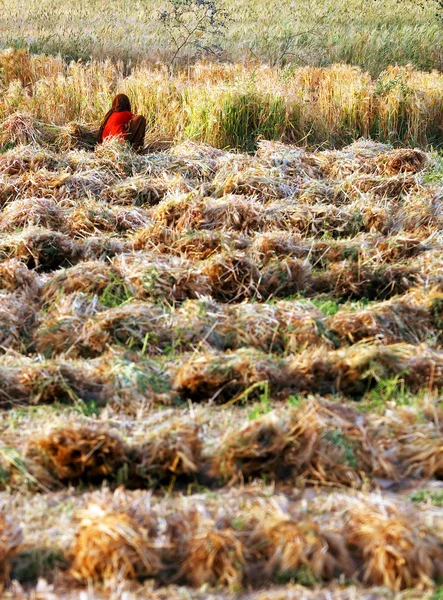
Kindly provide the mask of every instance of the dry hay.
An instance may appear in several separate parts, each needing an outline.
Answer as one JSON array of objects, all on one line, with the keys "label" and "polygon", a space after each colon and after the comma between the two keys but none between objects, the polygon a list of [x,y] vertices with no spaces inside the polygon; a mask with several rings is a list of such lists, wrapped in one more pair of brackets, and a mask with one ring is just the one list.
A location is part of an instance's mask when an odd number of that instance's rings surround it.
[{"label": "dry hay", "polygon": [[174,369],[173,378],[173,388],[184,396],[197,400],[210,399],[219,402],[246,390],[253,385],[255,389],[262,388],[264,384],[277,389],[284,384],[286,377],[283,360],[277,358],[273,359],[257,351],[248,349],[241,349],[234,353],[211,353],[193,356]]},{"label": "dry hay", "polygon": [[317,153],[315,157],[316,162],[320,165],[325,175],[330,179],[341,180],[350,175],[357,172],[364,173],[376,173],[378,169],[377,159],[384,154],[392,150],[391,146],[370,140],[361,139],[346,147],[341,150],[329,150]]},{"label": "dry hay", "polygon": [[202,443],[197,425],[193,423],[180,421],[170,421],[165,425],[161,425],[150,432],[151,439],[140,446],[137,450],[138,459],[137,474],[143,478],[160,481],[172,477],[189,476],[199,472],[201,468]]},{"label": "dry hay", "polygon": [[244,303],[236,305],[228,305],[222,309],[222,305],[208,307],[205,312],[215,316],[217,322],[211,325],[209,334],[202,334],[210,344],[219,349],[236,349],[248,346],[268,352],[288,351],[295,352],[303,347],[328,344],[328,340],[322,335],[322,314],[313,307],[286,301],[277,301],[274,305]]},{"label": "dry hay", "polygon": [[8,203],[3,209],[0,214],[0,231],[13,231],[18,228],[37,226],[58,230],[64,225],[64,216],[61,209],[54,200],[42,198],[25,198]]},{"label": "dry hay", "polygon": [[300,234],[304,236],[312,236],[331,235],[336,238],[352,236],[362,230],[363,224],[357,220],[352,212],[341,207],[330,204],[325,205],[319,204],[312,205],[290,204],[284,204],[275,202],[265,206],[263,216],[265,223],[261,230],[266,231],[286,231]]},{"label": "dry hay", "polygon": [[54,141],[57,148],[61,151],[68,151],[74,148],[80,149],[91,150],[95,147],[98,133],[97,129],[92,127],[83,125],[75,122],[70,122],[64,126],[58,127],[57,135]]},{"label": "dry hay", "polygon": [[260,140],[257,145],[258,147],[256,156],[262,164],[271,167],[277,167],[287,178],[296,180],[301,178],[318,179],[322,179],[323,173],[316,160],[314,155],[308,153],[302,148],[285,144],[279,142],[264,140]]},{"label": "dry hay", "polygon": [[331,581],[334,577],[342,575],[349,577],[355,572],[356,566],[341,535],[328,531],[324,531],[314,522],[307,519],[296,518],[276,508],[268,510],[266,515],[256,514],[257,524],[248,540],[248,550],[255,553],[264,564],[263,568],[266,576],[270,578],[290,578],[295,577],[300,569],[306,569],[312,574],[314,579]]},{"label": "dry hay", "polygon": [[47,272],[63,267],[67,267],[76,262],[80,257],[80,247],[65,234],[54,231],[36,227],[23,230],[19,237],[14,240],[15,244],[11,249],[11,253],[17,258],[26,263],[30,268],[34,268],[38,271]]},{"label": "dry hay", "polygon": [[215,254],[202,264],[202,271],[208,278],[213,296],[219,300],[232,302],[259,296],[258,286],[261,280],[261,274],[259,269],[254,262],[243,253],[237,252]]},{"label": "dry hay", "polygon": [[74,292],[66,296],[62,295],[49,306],[47,311],[40,318],[38,324],[33,333],[32,339],[35,350],[44,356],[49,357],[63,352],[68,356],[76,356],[82,352],[81,334],[87,319],[92,317],[98,311],[103,310],[96,296],[92,298],[81,292]]},{"label": "dry hay", "polygon": [[226,154],[224,151],[204,143],[200,143],[187,140],[179,144],[174,145],[169,151],[170,155],[186,164],[187,161],[194,161],[201,164],[206,171],[207,176],[214,174],[217,170],[221,161],[225,158]]},{"label": "dry hay", "polygon": [[394,201],[401,201],[403,197],[417,187],[417,181],[415,175],[401,172],[398,174],[388,177],[380,175],[360,173],[358,172],[345,178],[338,184],[338,188],[345,197],[350,201],[359,199],[362,194],[367,194],[371,199],[388,199]]},{"label": "dry hay", "polygon": [[20,355],[16,357],[7,355],[0,358],[0,405],[10,405],[15,403],[32,404],[62,402],[74,402],[79,400],[101,402],[111,394],[111,389],[103,371],[100,367],[90,362],[61,360],[55,361],[27,358]]},{"label": "dry hay", "polygon": [[17,259],[12,258],[0,261],[0,289],[10,292],[14,292],[22,294],[31,299],[38,295],[41,286],[41,282],[40,278],[34,270],[30,270],[25,264]]},{"label": "dry hay", "polygon": [[277,231],[273,232],[258,233],[253,237],[247,252],[253,260],[263,263],[273,258],[277,258],[281,259],[286,257],[303,258],[307,257],[310,253],[309,247],[305,240],[298,234],[293,234],[288,232]]},{"label": "dry hay", "polygon": [[14,113],[9,116],[2,122],[0,130],[0,140],[2,144],[8,143],[24,144],[28,144],[32,143],[37,144],[47,137],[49,131],[48,126],[35,120],[32,116],[26,113]]},{"label": "dry hay", "polygon": [[10,564],[10,560],[18,551],[23,540],[23,535],[21,527],[17,524],[3,511],[0,514],[0,591],[9,578]]},{"label": "dry hay", "polygon": [[25,350],[25,343],[23,338],[28,337],[35,320],[35,313],[33,308],[26,299],[15,294],[9,293],[4,294],[0,292],[0,354],[9,348],[19,350]]},{"label": "dry hay", "polygon": [[211,283],[205,271],[199,264],[195,265],[185,259],[177,257],[151,255],[141,252],[127,255],[123,254],[119,255],[112,260],[112,267],[118,271],[127,283],[133,294],[140,298],[149,298],[166,302],[179,301],[189,298],[197,298],[211,293]]},{"label": "dry hay", "polygon": [[151,217],[154,223],[160,226],[174,230],[183,230],[190,229],[197,221],[197,225],[202,222],[202,197],[194,192],[183,194],[170,194],[151,210]]},{"label": "dry hay", "polygon": [[98,261],[84,261],[72,267],[58,271],[51,275],[42,286],[42,298],[43,302],[48,303],[53,301],[62,294],[69,294],[79,292],[86,294],[99,294],[107,290],[112,292],[113,297],[123,296],[125,292],[124,282],[120,274],[109,263]]},{"label": "dry hay", "polygon": [[236,589],[242,586],[245,564],[244,547],[232,529],[219,529],[214,524],[212,528],[190,534],[183,545],[183,557],[178,575],[194,587],[200,588],[204,585],[215,586],[224,586]]},{"label": "dry hay", "polygon": [[79,242],[80,247],[83,260],[88,261],[105,261],[113,257],[118,254],[127,253],[133,249],[133,245],[130,240],[112,235],[102,233],[100,236],[89,235]]},{"label": "dry hay", "polygon": [[390,344],[399,342],[418,343],[427,340],[435,333],[430,310],[431,303],[442,297],[438,294],[432,295],[428,298],[418,297],[416,293],[412,292],[382,303],[375,304],[368,308],[352,312],[343,309],[326,321],[330,330],[342,340],[351,343],[355,343],[364,340],[374,339],[381,343]]},{"label": "dry hay", "polygon": [[52,171],[62,168],[66,166],[61,156],[48,150],[35,146],[24,145],[17,146],[10,150],[0,156],[0,175],[10,175],[8,176],[18,175],[30,171],[38,171],[41,169],[46,169]]},{"label": "dry hay", "polygon": [[121,205],[154,206],[164,199],[169,192],[174,193],[185,193],[191,191],[189,186],[180,174],[162,177],[147,177],[143,175],[137,175],[118,182],[102,191],[101,198],[106,201]]},{"label": "dry hay", "polygon": [[219,163],[219,168],[211,183],[205,187],[205,192],[215,197],[233,194],[238,195],[253,196],[262,202],[268,202],[272,200],[289,198],[297,192],[300,178],[294,175],[289,179],[279,168],[263,165],[252,157],[231,155]]},{"label": "dry hay", "polygon": [[185,230],[182,224],[186,223],[186,228],[194,230],[200,229],[207,229],[225,231],[236,231],[246,234],[260,230],[264,225],[263,208],[256,198],[232,194],[217,198],[205,198],[201,207],[201,217],[198,213],[194,213],[192,220],[185,215],[177,221],[177,230]]},{"label": "dry hay", "polygon": [[375,585],[383,585],[396,591],[418,585],[430,586],[435,578],[441,576],[443,569],[443,558],[441,545],[426,526],[411,512],[403,514],[397,507],[380,501],[379,507],[356,501],[349,511],[347,529],[347,542],[353,546],[363,561],[363,582]]},{"label": "dry hay", "polygon": [[122,306],[101,311],[93,318],[81,321],[81,330],[76,341],[76,351],[79,352],[83,349],[92,354],[102,354],[108,344],[119,343],[135,348],[143,349],[145,353],[150,354],[161,353],[163,348],[172,346],[172,333],[168,316],[162,307],[144,302],[131,301]]},{"label": "dry hay", "polygon": [[416,262],[406,261],[392,265],[362,265],[350,260],[345,260],[328,265],[327,270],[313,273],[310,280],[310,291],[318,294],[325,293],[348,299],[366,298],[370,300],[379,299],[386,299],[405,292],[422,284],[422,274]]},{"label": "dry hay", "polygon": [[312,483],[330,484],[359,488],[367,484],[370,478],[375,476],[398,479],[396,466],[387,458],[388,452],[384,452],[376,437],[364,428],[364,424],[357,425],[357,416],[350,413],[344,416],[312,400],[291,411],[274,412],[259,418],[239,428],[235,428],[227,432],[211,457],[211,475],[232,484],[241,480],[266,475],[274,479],[300,477]]},{"label": "dry hay", "polygon": [[270,261],[263,269],[261,275],[261,279],[258,286],[258,297],[261,299],[270,299],[274,297],[280,297],[289,296],[307,289],[310,283],[311,271],[309,262],[293,258],[287,258],[282,260],[275,259]]},{"label": "dry hay", "polygon": [[421,150],[416,148],[417,149],[396,149],[382,154],[377,157],[376,162],[379,173],[388,176],[392,176],[401,173],[411,173],[415,174],[421,171],[427,166],[428,160],[426,153]]},{"label": "dry hay", "polygon": [[402,411],[398,410],[393,414],[387,414],[378,418],[374,416],[370,419],[372,429],[382,440],[386,440],[385,444],[391,454],[393,460],[397,462],[404,478],[430,478],[435,477],[439,479],[443,478],[443,444],[441,428],[435,408],[431,413],[432,422],[422,422],[415,411],[406,408]]},{"label": "dry hay", "polygon": [[67,223],[70,232],[76,236],[89,236],[96,233],[115,232],[117,225],[116,215],[112,208],[105,204],[91,198],[77,203],[67,214]]},{"label": "dry hay", "polygon": [[126,456],[127,450],[126,445],[118,434],[101,426],[83,425],[85,426],[71,426],[54,429],[45,435],[29,443],[28,450],[30,454],[37,454],[39,460],[50,472],[54,476],[63,482],[78,482],[82,480],[86,482],[98,482],[110,477],[114,479],[118,477],[118,472],[128,460]]},{"label": "dry hay", "polygon": [[151,541],[148,529],[134,520],[130,515],[123,513],[108,512],[98,506],[93,506],[79,515],[81,519],[79,530],[71,551],[73,558],[71,573],[80,581],[99,580],[108,581],[114,579],[120,580],[154,576],[159,572],[161,565],[158,552]]},{"label": "dry hay", "polygon": [[395,215],[396,227],[406,232],[417,233],[421,231],[425,234],[434,232],[436,228],[440,229],[442,225],[442,219],[441,215],[442,207],[442,199],[439,187],[436,191],[432,192],[420,190],[404,199],[401,206],[397,211]]}]

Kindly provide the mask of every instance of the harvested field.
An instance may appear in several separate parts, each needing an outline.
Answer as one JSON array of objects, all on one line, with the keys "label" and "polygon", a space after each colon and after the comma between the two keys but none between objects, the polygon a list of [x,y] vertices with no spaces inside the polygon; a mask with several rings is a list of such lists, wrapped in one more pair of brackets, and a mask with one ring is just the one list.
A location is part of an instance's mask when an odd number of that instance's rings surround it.
[{"label": "harvested field", "polygon": [[436,598],[443,573],[442,481],[443,477],[443,346],[443,249],[441,205],[442,182],[435,181],[435,155],[362,140],[340,150],[309,150],[262,140],[254,154],[234,153],[191,142],[138,156],[122,143],[106,143],[95,152],[88,151],[89,129],[70,131],[48,142],[38,123],[17,117],[3,127],[16,133],[16,145],[0,156],[0,583],[4,598],[75,598],[78,591],[96,598],[280,598]]}]

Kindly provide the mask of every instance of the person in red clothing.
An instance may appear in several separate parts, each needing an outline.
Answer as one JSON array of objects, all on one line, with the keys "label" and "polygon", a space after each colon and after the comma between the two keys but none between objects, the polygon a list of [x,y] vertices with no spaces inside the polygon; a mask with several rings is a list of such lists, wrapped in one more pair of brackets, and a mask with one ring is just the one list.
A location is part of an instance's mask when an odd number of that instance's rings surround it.
[{"label": "person in red clothing", "polygon": [[102,143],[104,140],[116,137],[128,141],[136,151],[142,151],[146,127],[146,117],[134,115],[131,111],[130,99],[124,94],[117,94],[113,100],[111,108],[105,116],[100,127],[97,139],[97,143]]}]

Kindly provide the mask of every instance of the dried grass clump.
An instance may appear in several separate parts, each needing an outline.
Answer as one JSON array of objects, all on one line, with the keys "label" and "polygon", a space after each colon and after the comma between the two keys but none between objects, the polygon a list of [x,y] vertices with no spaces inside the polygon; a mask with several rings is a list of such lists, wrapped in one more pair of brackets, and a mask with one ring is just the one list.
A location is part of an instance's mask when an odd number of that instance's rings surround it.
[{"label": "dried grass clump", "polygon": [[71,573],[78,579],[82,581],[95,580],[120,580],[154,576],[159,572],[161,565],[158,552],[152,542],[147,529],[138,523],[129,514],[108,512],[95,505],[81,514],[80,527],[74,544],[71,551],[73,558]]},{"label": "dried grass clump", "polygon": [[14,403],[37,404],[59,402],[67,402],[71,403],[79,400],[101,402],[108,398],[112,391],[109,381],[109,377],[100,366],[89,362],[60,360],[54,361],[11,356],[0,357],[0,404],[9,405]]},{"label": "dried grass clump", "polygon": [[98,482],[109,477],[116,478],[119,470],[127,460],[126,454],[127,449],[125,444],[119,435],[101,426],[70,426],[54,429],[47,434],[34,441],[28,446],[31,453],[36,452],[43,463],[53,475],[63,482],[74,481]]},{"label": "dried grass clump", "polygon": [[249,157],[231,157],[223,165],[222,163],[206,192],[217,197],[231,194],[249,196],[253,196],[262,202],[268,202],[274,200],[287,198],[295,194],[298,189],[300,178],[293,177],[289,180],[279,168],[264,165]]},{"label": "dried grass clump", "polygon": [[423,275],[417,263],[410,261],[391,265],[387,264],[382,266],[372,265],[363,266],[349,260],[329,264],[327,270],[312,274],[310,282],[310,290],[317,293],[326,293],[348,299],[357,299],[365,297],[370,300],[377,300],[387,299],[421,285],[423,281]]},{"label": "dried grass clump", "polygon": [[[213,198],[208,198],[203,201],[200,220],[194,219],[186,224],[194,230],[201,228],[206,229],[226,231],[237,231],[246,234],[261,230],[264,227],[263,208],[260,202],[254,197],[230,194],[217,199]],[[177,227],[182,230],[181,223],[181,219],[177,223]]]},{"label": "dried grass clump", "polygon": [[13,148],[0,156],[0,174],[10,176],[19,175],[26,172],[33,171],[38,171],[42,169],[53,171],[65,168],[66,164],[60,155],[45,149],[36,146],[28,145],[22,145]]},{"label": "dried grass clump", "polygon": [[[355,344],[349,348],[326,352],[322,349],[308,349],[292,359],[287,366],[288,386],[300,391],[306,390],[324,393],[334,393],[338,391],[354,396],[361,395],[371,387],[377,380],[387,378],[399,373],[405,365],[402,355],[403,345],[385,347],[369,344]],[[405,345],[408,350],[412,347]]]},{"label": "dried grass clump", "polygon": [[263,516],[255,515],[258,522],[248,541],[249,548],[252,552],[256,551],[261,560],[265,562],[264,571],[269,578],[282,577],[288,578],[296,576],[299,569],[307,569],[313,579],[330,581],[335,577],[342,575],[349,577],[355,572],[356,566],[341,535],[326,531],[322,531],[318,525],[312,521],[304,518],[297,519],[277,509],[272,510]]},{"label": "dried grass clump", "polygon": [[0,586],[6,583],[9,577],[10,565],[10,559],[17,553],[19,548],[23,541],[23,537],[22,528],[14,522],[2,511],[0,514]]},{"label": "dried grass clump", "polygon": [[105,204],[96,200],[88,198],[89,199],[76,203],[74,207],[70,209],[67,215],[67,225],[74,236],[88,236],[98,233],[106,232],[111,233],[117,231],[117,221],[115,212],[112,208]]},{"label": "dried grass clump", "polygon": [[350,200],[358,200],[362,193],[369,194],[371,198],[380,198],[400,201],[406,194],[411,192],[418,184],[414,175],[409,173],[401,173],[389,177],[378,175],[357,173],[349,176],[340,183],[340,188]]},{"label": "dried grass clump", "polygon": [[210,344],[219,349],[236,349],[248,346],[268,352],[290,351],[295,352],[307,346],[313,346],[328,344],[328,340],[322,335],[322,313],[312,306],[286,301],[279,301],[274,304],[245,303],[225,306],[221,305],[209,306],[205,312],[215,316],[218,322],[211,324],[208,321],[209,335],[202,334]]},{"label": "dried grass clump", "polygon": [[327,321],[329,329],[342,340],[351,343],[355,343],[364,340],[374,339],[381,343],[390,344],[401,342],[416,344],[430,338],[434,334],[432,318],[426,300],[421,304],[416,303],[417,298],[411,293],[402,297],[389,300],[355,312],[350,312],[343,309]]},{"label": "dried grass clump", "polygon": [[144,175],[138,175],[123,180],[116,183],[110,187],[103,190],[101,196],[102,199],[112,203],[121,205],[152,206],[156,205],[165,198],[168,192],[177,193],[185,193],[190,191],[189,185],[178,173],[177,175],[158,177],[147,177]]},{"label": "dried grass clump", "polygon": [[224,586],[238,589],[242,584],[244,574],[245,564],[244,547],[232,529],[217,529],[214,524],[213,528],[195,532],[188,537],[183,548],[183,557],[178,576],[185,579],[190,585],[199,588],[206,584],[212,587],[217,586]]},{"label": "dried grass clump", "polygon": [[72,357],[81,354],[84,349],[82,342],[82,330],[87,320],[103,308],[95,296],[91,298],[81,292],[74,292],[68,296],[61,295],[40,318],[38,326],[33,333],[33,342],[35,350],[44,356],[49,357],[63,353]]},{"label": "dried grass clump", "polygon": [[227,432],[212,457],[210,471],[212,476],[232,484],[242,478],[246,479],[267,474],[277,477],[285,466],[282,461],[282,456],[287,444],[287,438],[288,428],[286,422],[277,418],[276,413],[270,413],[243,426]]},{"label": "dried grass clump", "polygon": [[92,150],[96,145],[98,131],[94,127],[86,126],[75,122],[71,122],[58,128],[57,135],[54,142],[60,151],[68,151],[75,148],[79,149]]},{"label": "dried grass clump", "polygon": [[151,480],[162,480],[173,477],[188,476],[199,472],[201,468],[202,441],[199,435],[199,427],[193,423],[188,423],[181,421],[170,421],[151,432],[151,439],[141,445],[137,451],[139,463],[137,470],[138,474]]},{"label": "dried grass clump", "polygon": [[39,198],[23,198],[25,199],[16,200],[7,204],[0,213],[0,231],[13,231],[18,228],[34,226],[44,227],[56,230],[60,230],[64,223],[64,216],[62,211],[55,201],[51,199]]},{"label": "dried grass clump", "polygon": [[163,307],[143,302],[132,301],[120,306],[101,311],[87,322],[83,321],[81,331],[76,342],[77,350],[81,349],[91,354],[101,354],[109,343],[118,343],[141,349],[148,354],[160,354],[164,348],[172,346],[173,333],[170,320]]},{"label": "dried grass clump", "polygon": [[421,150],[416,148],[417,149],[396,149],[382,154],[377,157],[376,162],[379,172],[384,175],[389,176],[393,176],[402,173],[411,173],[415,174],[421,171],[426,167],[428,160],[426,153]]},{"label": "dried grass clump", "polygon": [[211,294],[211,283],[204,269],[199,265],[178,257],[151,255],[141,252],[128,255],[122,254],[113,259],[111,266],[119,272],[137,297],[165,301],[180,301],[190,298],[196,298]]},{"label": "dried grass clump", "polygon": [[76,265],[56,272],[48,278],[42,287],[42,300],[46,303],[52,302],[58,297],[63,294],[67,295],[72,293],[81,292],[85,294],[98,294],[102,293],[106,290],[112,291],[112,295],[116,297],[124,294],[124,283],[120,275],[109,263],[98,261],[83,261]]},{"label": "dried grass clump", "polygon": [[309,247],[304,239],[298,234],[292,234],[288,232],[278,231],[274,232],[257,233],[252,239],[248,249],[248,253],[253,260],[257,262],[264,263],[274,258],[282,259],[287,257],[304,258],[309,255]]},{"label": "dried grass clump", "polygon": [[282,297],[292,295],[308,288],[310,281],[311,271],[309,262],[293,258],[287,258],[282,260],[275,259],[271,261],[263,268],[260,281],[258,287],[258,296],[264,299],[270,299],[274,297]]},{"label": "dried grass clump", "polygon": [[306,178],[313,179],[321,179],[323,175],[322,169],[320,168],[315,155],[307,153],[304,149],[296,146],[289,145],[274,141],[259,140],[256,155],[260,162],[269,167],[275,167],[282,171],[285,177],[292,179],[302,179]]},{"label": "dried grass clump", "polygon": [[58,232],[39,228],[30,228],[23,231],[13,252],[16,257],[27,264],[31,268],[35,268],[39,271],[44,272],[50,272],[62,267],[68,267],[79,260],[81,253],[80,246],[68,236]]},{"label": "dried grass clump", "polygon": [[89,236],[78,242],[81,248],[82,257],[84,261],[105,261],[119,254],[128,253],[133,250],[133,245],[131,241],[125,238],[107,234],[96,235]]},{"label": "dried grass clump", "polygon": [[169,151],[170,155],[177,158],[185,164],[191,161],[201,164],[205,171],[207,176],[213,175],[217,171],[219,164],[225,160],[227,155],[225,151],[211,146],[208,144],[187,140],[179,144],[175,144]]},{"label": "dried grass clump", "polygon": [[326,176],[332,179],[341,180],[350,175],[357,172],[364,173],[376,173],[378,169],[377,158],[385,153],[390,151],[393,147],[371,140],[361,139],[340,150],[329,150],[317,153],[314,158],[322,168]]},{"label": "dried grass clump", "polygon": [[383,585],[396,591],[418,585],[432,586],[433,580],[442,574],[443,566],[443,555],[441,545],[426,526],[411,512],[403,514],[397,507],[384,503],[380,500],[380,507],[357,501],[348,513],[347,542],[354,546],[364,563],[363,582],[375,585]]},{"label": "dried grass clump", "polygon": [[229,430],[211,457],[211,475],[231,484],[239,480],[268,475],[272,480],[293,477],[301,477],[308,481],[328,485],[332,484],[360,488],[371,478],[375,476],[397,479],[398,475],[395,467],[378,441],[376,434],[372,435],[364,427],[364,421],[360,426],[356,423],[357,417],[350,412],[345,416],[310,399],[300,407],[287,412],[274,412],[259,418],[241,427]]},{"label": "dried grass clump", "polygon": [[212,295],[218,300],[232,302],[248,298],[260,297],[259,286],[261,279],[261,274],[259,269],[254,262],[243,253],[239,252],[231,252],[227,253],[216,254],[203,263],[202,270],[207,277],[210,283]]},{"label": "dried grass clump", "polygon": [[16,291],[31,299],[35,298],[39,293],[41,285],[41,280],[39,276],[35,271],[31,270],[22,262],[13,258],[0,261],[0,289],[10,292]]},{"label": "dried grass clump", "polygon": [[272,359],[257,351],[241,349],[235,353],[216,354],[216,353],[192,356],[178,367],[174,374],[173,388],[182,395],[196,400],[213,399],[219,401],[229,398],[247,390],[253,385],[255,390],[265,385],[277,389],[285,384],[286,377],[284,360]]},{"label": "dried grass clump", "polygon": [[9,115],[2,123],[0,130],[0,140],[2,144],[8,143],[25,144],[33,143],[38,144],[44,136],[43,125],[37,121],[30,115],[26,113],[17,113],[19,112]]},{"label": "dried grass clump", "polygon": [[8,349],[23,350],[25,349],[24,335],[28,337],[35,321],[35,316],[34,307],[24,298],[16,294],[8,293],[5,294],[0,292],[0,354]]}]

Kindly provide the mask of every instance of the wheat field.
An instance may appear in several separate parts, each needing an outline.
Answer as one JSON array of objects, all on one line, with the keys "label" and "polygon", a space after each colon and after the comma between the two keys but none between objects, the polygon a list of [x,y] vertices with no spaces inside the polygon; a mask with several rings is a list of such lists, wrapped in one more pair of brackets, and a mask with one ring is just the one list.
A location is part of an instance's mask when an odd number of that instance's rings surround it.
[{"label": "wheat field", "polygon": [[[49,600],[153,599],[270,600],[441,599],[443,591],[443,387],[442,160],[439,151],[442,75],[406,67],[390,67],[381,77],[371,77],[360,68],[342,64],[294,69],[199,63],[170,77],[164,67],[141,64],[129,73],[124,65],[98,59],[86,64],[10,49],[0,53],[0,557],[0,595],[4,599]],[[146,152],[138,154],[118,139],[94,147],[98,122],[116,90],[128,93],[137,111],[147,116]]]},{"label": "wheat field", "polygon": [[[304,0],[292,1],[270,0],[264,4],[248,0],[226,0],[225,5],[232,15],[226,33],[217,40],[223,50],[222,59],[227,62],[255,61],[259,63],[273,64],[279,61],[288,39],[293,40],[285,62],[299,66],[325,66],[341,62],[359,66],[376,76],[390,65],[412,65],[421,70],[441,69],[443,62],[442,46],[443,32],[433,0],[423,2],[388,0],[384,2],[377,0]],[[100,2],[96,0],[81,0],[60,2],[56,0],[1,0],[0,47],[26,48],[37,54],[61,55],[68,60],[111,59],[133,63],[143,59],[153,64],[169,61],[171,53],[170,43],[158,21],[158,14],[165,4],[158,0],[140,0],[134,4],[123,0]],[[185,66],[194,54],[189,50],[183,54],[181,63]]]}]

